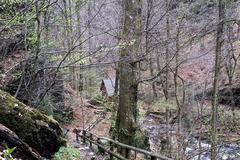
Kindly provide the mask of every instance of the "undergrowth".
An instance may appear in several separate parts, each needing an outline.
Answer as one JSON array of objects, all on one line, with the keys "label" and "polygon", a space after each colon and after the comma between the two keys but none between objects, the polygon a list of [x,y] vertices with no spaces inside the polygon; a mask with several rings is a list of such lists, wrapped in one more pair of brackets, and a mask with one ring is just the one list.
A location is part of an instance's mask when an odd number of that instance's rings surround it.
[{"label": "undergrowth", "polygon": [[81,160],[80,155],[79,149],[78,151],[76,148],[72,147],[61,147],[57,153],[55,154],[54,159],[55,160]]}]

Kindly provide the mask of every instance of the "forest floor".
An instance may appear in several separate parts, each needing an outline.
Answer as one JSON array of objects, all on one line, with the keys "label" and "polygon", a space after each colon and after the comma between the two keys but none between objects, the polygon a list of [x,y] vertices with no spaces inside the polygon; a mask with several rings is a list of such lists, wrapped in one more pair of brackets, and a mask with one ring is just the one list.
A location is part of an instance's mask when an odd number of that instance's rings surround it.
[{"label": "forest floor", "polygon": [[[148,104],[143,101],[139,101],[139,108],[140,110],[139,115],[140,119],[139,122],[142,128],[149,131],[149,137],[153,139],[150,144],[150,150],[156,153],[159,153],[159,148],[161,143],[159,140],[164,138],[166,130],[165,123],[166,125],[165,116],[165,108],[166,106],[170,107],[172,116],[170,120],[170,126],[176,127],[176,118],[177,114],[176,109],[176,105],[173,100],[167,103],[162,100]],[[97,120],[99,112],[105,107],[103,106],[95,106],[89,105],[88,100],[81,97],[80,94],[69,86],[67,86],[68,92],[72,98],[71,102],[74,109],[74,119],[72,123],[64,126],[66,128],[70,130],[68,135],[70,144],[76,147],[80,150],[82,156],[81,158],[85,160],[90,160],[92,156],[99,160],[103,160],[107,157],[99,154],[97,154],[85,144],[76,143],[76,134],[73,132],[75,128],[81,129],[86,128],[90,125]],[[209,142],[209,132],[211,128],[210,122],[211,120],[211,103],[207,101],[201,106],[197,105],[193,107],[188,108],[189,113],[189,124],[191,129],[186,132],[187,136],[191,135],[195,139],[201,138],[205,142]],[[240,110],[235,108],[236,116],[236,122],[237,123],[233,124],[232,111],[230,107],[224,106],[220,106],[219,111],[222,117],[219,123],[219,127],[218,129],[221,134],[219,134],[219,139],[221,143],[227,144],[240,145]],[[92,128],[91,132],[101,137],[110,137],[111,117],[111,112],[106,112],[105,117]],[[174,132],[173,136],[178,134],[173,130],[172,134]],[[158,129],[161,129],[161,131],[155,129],[156,125]],[[201,113],[203,118],[199,118]],[[199,111],[202,110],[202,113]]]},{"label": "forest floor", "polygon": [[[80,150],[81,154],[81,160],[91,160],[92,157],[95,157],[96,160],[103,160],[107,157],[96,153],[96,148],[89,148],[89,146],[80,142],[76,142],[76,134],[73,129],[85,129],[97,121],[99,113],[101,112],[103,107],[101,106],[93,106],[88,103],[87,100],[80,96],[79,92],[78,92],[70,87],[72,86],[67,86],[68,90],[68,93],[71,94],[73,104],[72,104],[74,111],[74,119],[71,123],[64,126],[65,129],[69,129],[68,137],[69,141],[69,144],[72,145]],[[109,137],[109,131],[111,126],[111,122],[110,119],[111,115],[108,111],[105,115],[98,123],[94,124],[93,128],[90,131],[96,135],[100,137]]]},{"label": "forest floor", "polygon": [[[76,142],[76,134],[74,133],[74,129],[81,129],[86,128],[90,125],[95,121],[97,120],[99,111],[100,109],[101,111],[104,106],[98,105],[100,106],[94,106],[89,105],[88,100],[81,97],[80,94],[69,86],[65,87],[68,88],[68,93],[73,97],[72,101],[73,103],[72,105],[74,109],[74,119],[71,123],[64,126],[65,129],[69,129],[68,138],[69,145],[71,145],[79,149],[81,154],[81,160],[91,160],[92,157],[95,157],[96,160],[104,160],[108,158],[108,156],[106,155],[98,154],[96,146],[91,149],[87,144],[84,144],[80,142]],[[91,132],[99,137],[111,137],[110,132],[110,130],[112,123],[111,117],[112,115],[111,111],[107,109],[105,117],[99,122],[90,130]],[[134,160],[144,160],[143,155],[137,155],[136,159]],[[146,111],[140,111],[145,114]]]},{"label": "forest floor", "polygon": [[[89,125],[97,120],[98,116],[97,116],[99,112],[103,111],[103,106],[99,105],[93,106],[95,105],[90,105],[87,101],[87,100],[80,96],[80,94],[76,91],[72,89],[71,89],[70,93],[71,93],[73,99],[72,100],[73,104],[72,104],[74,116],[74,120],[69,124],[63,126],[71,131],[72,131],[76,128],[81,129],[85,128],[86,129]],[[110,112],[106,112],[105,118],[103,119],[96,125],[90,130],[94,132],[94,134],[95,134],[99,136],[104,136],[108,137],[111,124],[109,120],[110,120],[111,115]],[[71,138],[75,138],[75,134],[72,132],[68,134]],[[69,85],[68,88],[71,88]]]},{"label": "forest floor", "polygon": [[8,84],[8,83],[13,77],[12,73],[16,68],[17,67],[21,64],[21,62],[25,60],[25,56],[23,51],[16,51],[14,52],[10,55],[2,60],[0,60],[0,88],[1,88]]}]

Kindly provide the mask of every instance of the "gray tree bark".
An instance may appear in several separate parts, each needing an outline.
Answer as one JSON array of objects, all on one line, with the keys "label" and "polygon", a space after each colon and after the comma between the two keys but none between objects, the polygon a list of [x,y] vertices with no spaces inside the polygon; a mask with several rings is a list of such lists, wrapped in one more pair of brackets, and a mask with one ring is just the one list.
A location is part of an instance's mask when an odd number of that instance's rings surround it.
[{"label": "gray tree bark", "polygon": [[[118,136],[118,140],[123,143],[130,145],[133,145],[134,138],[137,127],[136,121],[137,115],[137,86],[138,88],[137,79],[137,75],[136,71],[137,69],[137,65],[134,61],[134,57],[139,54],[139,50],[141,39],[141,14],[142,10],[141,6],[142,0],[124,0],[124,16],[122,36],[122,41],[125,45],[120,51],[121,60],[119,63],[119,103],[116,122],[116,127]],[[125,157],[129,158],[129,151],[121,147],[120,151]]]},{"label": "gray tree bark", "polygon": [[211,147],[212,145],[211,152],[211,158],[212,160],[216,160],[217,158],[217,135],[217,122],[218,104],[218,97],[219,79],[220,68],[221,58],[221,50],[223,42],[223,38],[224,22],[224,8],[225,10],[224,4],[224,0],[218,0],[218,9],[219,13],[218,18],[217,35],[216,39],[215,58],[214,78],[213,89],[212,111],[212,122],[211,143]]}]

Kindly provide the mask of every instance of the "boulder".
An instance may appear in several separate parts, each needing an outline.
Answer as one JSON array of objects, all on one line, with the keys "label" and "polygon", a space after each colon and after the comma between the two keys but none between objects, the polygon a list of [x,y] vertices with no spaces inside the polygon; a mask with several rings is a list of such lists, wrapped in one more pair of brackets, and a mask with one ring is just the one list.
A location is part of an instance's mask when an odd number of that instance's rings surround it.
[{"label": "boulder", "polygon": [[235,86],[231,88],[228,86],[224,87],[219,90],[219,103],[228,105],[232,106],[236,106],[240,107],[240,86]]},{"label": "boulder", "polygon": [[22,27],[17,27],[7,28],[3,29],[0,25],[1,36],[0,37],[0,59],[5,57],[9,55],[12,52],[17,50],[21,50],[24,49],[24,33],[21,31],[23,30]]},{"label": "boulder", "polygon": [[64,138],[63,132],[57,121],[52,118],[45,115],[41,113],[35,109],[29,107],[20,102],[9,94],[5,92],[0,90],[0,123],[15,132],[19,137],[21,139],[31,147],[37,151],[40,155],[47,158],[51,158],[54,153],[57,152],[60,147],[66,145],[66,141]]},{"label": "boulder", "polygon": [[12,154],[13,157],[15,158],[29,160],[39,160],[43,159],[38,153],[34,151],[15,134],[17,133],[15,133],[6,127],[4,125],[0,124],[0,151],[1,151],[7,148],[5,147],[11,148],[16,147],[16,148]]},{"label": "boulder", "polygon": [[[226,86],[222,86],[219,88],[218,99],[219,103],[221,104],[228,105],[234,107],[240,107],[240,85],[234,85],[231,87],[227,85]],[[202,100],[204,98],[206,100],[212,100],[213,93],[213,89],[212,88],[205,90],[205,94],[204,96],[202,91],[196,94],[195,99],[198,100]]]}]

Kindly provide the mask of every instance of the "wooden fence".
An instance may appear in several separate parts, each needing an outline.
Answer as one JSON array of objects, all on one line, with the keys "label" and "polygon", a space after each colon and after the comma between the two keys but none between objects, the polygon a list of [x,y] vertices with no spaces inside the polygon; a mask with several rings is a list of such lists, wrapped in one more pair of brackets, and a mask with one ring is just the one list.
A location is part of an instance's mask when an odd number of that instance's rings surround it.
[{"label": "wooden fence", "polygon": [[[90,148],[94,145],[98,146],[98,150],[106,152],[110,156],[110,160],[113,160],[113,157],[117,158],[121,160],[130,160],[115,152],[116,148],[120,147],[123,148],[127,149],[129,152],[134,150],[135,154],[139,153],[144,155],[152,160],[173,160],[173,159],[165,157],[165,156],[158,155],[145,150],[128,145],[124,144],[114,140],[104,137],[99,137],[96,135],[92,133],[85,130],[76,129],[76,139],[78,142],[80,137],[81,138],[83,143],[87,143],[88,142],[90,146]],[[105,146],[105,145],[101,143],[101,139],[102,140],[109,142],[109,146]]]}]

